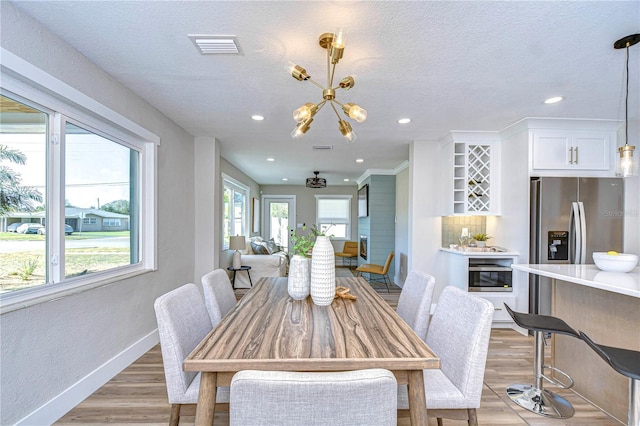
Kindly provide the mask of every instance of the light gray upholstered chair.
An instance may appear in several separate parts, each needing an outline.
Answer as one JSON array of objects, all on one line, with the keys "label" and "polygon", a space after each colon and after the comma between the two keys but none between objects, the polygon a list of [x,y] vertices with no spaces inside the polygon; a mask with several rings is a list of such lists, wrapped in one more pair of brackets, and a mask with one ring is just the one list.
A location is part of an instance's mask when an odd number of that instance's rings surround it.
[{"label": "light gray upholstered chair", "polygon": [[[187,404],[196,404],[198,399],[200,380],[200,373],[182,371],[183,361],[200,342],[212,329],[211,323],[199,291],[195,284],[190,283],[182,286],[157,298],[154,305],[157,321],[167,388],[168,397],[171,408],[170,426],[178,426],[181,409]],[[217,403],[229,403],[229,388],[219,388],[216,399]]]},{"label": "light gray upholstered chair", "polygon": [[394,375],[383,368],[340,372],[294,372],[246,370],[236,373],[231,381],[230,410],[230,426],[259,426],[274,425],[283,426],[346,425],[353,426],[360,425],[395,426],[397,422],[397,383]]},{"label": "light gray upholstered chair", "polygon": [[410,271],[404,283],[398,302],[396,311],[424,342],[426,339],[427,331],[429,323],[431,304],[433,293],[435,286],[435,277],[420,271]]},{"label": "light gray upholstered chair", "polygon": [[203,289],[206,308],[213,327],[216,327],[222,318],[234,307],[237,302],[233,288],[226,271],[221,269],[217,269],[208,273],[201,278]]},{"label": "light gray upholstered chair", "polygon": [[[427,409],[430,416],[438,418],[438,425],[442,424],[441,418],[467,420],[469,425],[477,425],[476,410],[480,405],[484,374],[494,309],[493,305],[486,300],[454,287],[448,286],[442,292],[428,330],[426,343],[440,359],[441,368],[424,370],[424,378]],[[398,409],[408,409],[407,386],[399,386],[398,397]]]}]

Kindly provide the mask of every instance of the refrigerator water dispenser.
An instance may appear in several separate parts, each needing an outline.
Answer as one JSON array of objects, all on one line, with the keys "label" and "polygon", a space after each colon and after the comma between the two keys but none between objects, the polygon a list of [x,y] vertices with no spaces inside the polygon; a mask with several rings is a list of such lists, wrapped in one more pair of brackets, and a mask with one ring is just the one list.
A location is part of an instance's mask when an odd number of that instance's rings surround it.
[{"label": "refrigerator water dispenser", "polygon": [[568,260],[568,243],[569,233],[566,231],[548,231],[548,240],[549,244],[548,251],[548,260]]}]

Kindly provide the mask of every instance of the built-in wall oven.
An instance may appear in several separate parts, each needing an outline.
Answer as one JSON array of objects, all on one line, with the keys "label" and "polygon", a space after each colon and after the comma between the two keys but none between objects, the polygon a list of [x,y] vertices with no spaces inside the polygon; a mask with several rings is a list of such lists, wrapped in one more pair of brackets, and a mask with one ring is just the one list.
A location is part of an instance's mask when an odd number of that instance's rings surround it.
[{"label": "built-in wall oven", "polygon": [[469,292],[512,292],[512,267],[498,263],[494,263],[491,259],[481,258],[476,259],[470,258],[468,272],[469,276],[468,285]]}]

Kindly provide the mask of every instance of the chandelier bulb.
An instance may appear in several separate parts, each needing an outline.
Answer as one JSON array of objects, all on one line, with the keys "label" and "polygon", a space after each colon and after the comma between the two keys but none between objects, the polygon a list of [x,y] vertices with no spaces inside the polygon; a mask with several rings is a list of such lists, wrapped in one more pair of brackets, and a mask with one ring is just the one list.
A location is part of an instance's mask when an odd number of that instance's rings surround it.
[{"label": "chandelier bulb", "polygon": [[333,39],[331,43],[330,53],[331,59],[332,64],[337,64],[343,56],[344,49],[345,45],[345,37],[341,28],[337,33],[334,33]]},{"label": "chandelier bulb", "polygon": [[347,141],[347,142],[352,143],[357,139],[357,137],[350,124],[350,123],[344,120],[340,120],[338,121],[339,127],[339,129],[342,134]]},{"label": "chandelier bulb", "polygon": [[298,124],[293,130],[290,134],[292,138],[296,139],[301,137],[309,130],[311,122],[313,121],[313,117],[310,117],[305,120],[298,123]]},{"label": "chandelier bulb", "polygon": [[307,74],[306,70],[298,65],[295,64],[291,62],[287,62],[285,65],[285,68],[290,75],[294,78],[300,81],[304,81],[309,79],[311,78],[309,74]]},{"label": "chandelier bulb", "polygon": [[355,76],[347,76],[340,81],[339,86],[341,88],[345,90],[349,90],[350,88],[354,87],[355,83]]},{"label": "chandelier bulb", "polygon": [[365,121],[367,117],[367,111],[359,106],[355,104],[350,102],[343,105],[343,111],[351,118],[355,120],[359,123],[361,123]]},{"label": "chandelier bulb", "polygon": [[293,113],[293,117],[295,121],[299,123],[308,119],[309,118],[314,116],[318,109],[317,105],[309,102],[297,109]]}]

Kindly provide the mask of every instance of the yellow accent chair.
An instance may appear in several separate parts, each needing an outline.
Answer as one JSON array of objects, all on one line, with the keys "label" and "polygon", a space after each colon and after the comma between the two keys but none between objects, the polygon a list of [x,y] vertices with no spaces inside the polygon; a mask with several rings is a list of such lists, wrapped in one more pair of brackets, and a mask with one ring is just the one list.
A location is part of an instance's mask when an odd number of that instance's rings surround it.
[{"label": "yellow accent chair", "polygon": [[358,242],[354,241],[345,241],[342,252],[336,252],[335,256],[342,258],[342,263],[344,267],[345,263],[345,260],[348,260],[348,265],[351,269],[354,259],[357,266],[358,246]]},{"label": "yellow accent chair", "polygon": [[[362,273],[369,273],[369,282],[383,282],[386,287],[388,292],[390,293],[389,285],[391,282],[388,274],[394,255],[394,251],[391,251],[386,260],[385,265],[369,264],[364,264],[356,268],[357,276],[362,276]],[[372,279],[371,274],[379,275],[382,276],[382,279]]]}]

